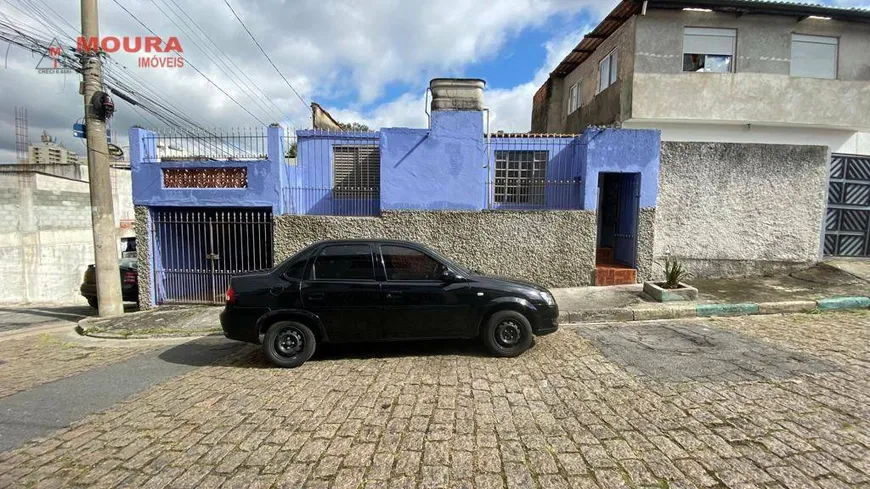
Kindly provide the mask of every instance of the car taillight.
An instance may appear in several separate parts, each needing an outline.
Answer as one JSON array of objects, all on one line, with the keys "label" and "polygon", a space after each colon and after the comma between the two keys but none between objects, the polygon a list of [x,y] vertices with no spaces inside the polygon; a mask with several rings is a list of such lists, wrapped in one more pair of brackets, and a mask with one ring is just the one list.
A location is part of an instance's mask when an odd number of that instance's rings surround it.
[{"label": "car taillight", "polygon": [[225,297],[226,303],[229,304],[234,304],[236,300],[236,298],[235,293],[231,287],[229,287],[226,292]]},{"label": "car taillight", "polygon": [[137,273],[135,272],[125,272],[123,278],[123,283],[126,284],[136,284],[138,279],[137,277]]}]

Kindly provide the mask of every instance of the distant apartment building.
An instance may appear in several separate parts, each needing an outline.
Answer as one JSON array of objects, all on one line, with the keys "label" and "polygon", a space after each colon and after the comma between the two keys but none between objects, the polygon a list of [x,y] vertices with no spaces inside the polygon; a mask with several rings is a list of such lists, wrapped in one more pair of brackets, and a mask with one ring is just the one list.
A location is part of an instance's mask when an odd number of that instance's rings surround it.
[{"label": "distant apartment building", "polygon": [[57,142],[57,140],[44,131],[41,137],[41,144],[31,145],[29,148],[29,163],[34,164],[78,164],[80,159],[78,154],[69,150]]},{"label": "distant apartment building", "polygon": [[624,0],[564,58],[533,98],[532,132],[578,133],[588,126],[610,126],[660,129],[664,141],[821,145],[829,147],[832,153],[870,156],[870,10],[751,0],[703,0],[681,1],[659,0]]}]

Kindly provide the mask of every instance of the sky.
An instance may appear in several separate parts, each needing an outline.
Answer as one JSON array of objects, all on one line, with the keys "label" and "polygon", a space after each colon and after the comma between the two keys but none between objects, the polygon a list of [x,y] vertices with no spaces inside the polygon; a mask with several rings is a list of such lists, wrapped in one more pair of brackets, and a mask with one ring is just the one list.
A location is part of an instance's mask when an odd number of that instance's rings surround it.
[{"label": "sky", "polygon": [[[115,53],[113,58],[126,66],[127,73],[157,90],[177,110],[209,128],[259,127],[260,121],[298,128],[310,128],[308,102],[318,102],[341,122],[361,122],[373,127],[426,127],[424,95],[430,79],[436,77],[470,77],[486,79],[485,105],[491,109],[491,129],[522,133],[530,129],[532,96],[565,54],[615,6],[616,0],[227,0],[287,80],[283,80],[245,31],[224,0],[100,0],[100,32],[101,36],[149,36],[146,26],[164,39],[175,36],[181,43],[185,60],[207,76],[211,82],[191,68],[150,68],[137,66],[139,54]],[[44,129],[68,148],[84,154],[84,143],[72,136],[72,125],[82,117],[82,98],[78,93],[77,75],[39,74],[35,68],[42,57],[0,41],[4,64],[0,71],[0,164],[15,161],[14,106],[22,106],[28,109],[30,139],[36,142]],[[81,23],[78,0],[0,0],[0,18],[11,18],[48,38],[67,39]],[[163,126],[153,117],[145,117],[116,96],[116,112],[111,123],[119,145],[126,144],[126,132],[133,124],[145,127]],[[826,0],[828,4],[870,7],[870,0]],[[55,22],[39,23],[36,13]]]}]

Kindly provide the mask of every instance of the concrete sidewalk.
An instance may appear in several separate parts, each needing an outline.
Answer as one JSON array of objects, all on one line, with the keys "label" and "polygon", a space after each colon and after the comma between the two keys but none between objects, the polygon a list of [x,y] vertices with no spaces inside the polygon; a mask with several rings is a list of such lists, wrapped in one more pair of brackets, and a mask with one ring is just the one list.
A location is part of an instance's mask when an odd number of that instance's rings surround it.
[{"label": "concrete sidewalk", "polygon": [[[560,309],[560,323],[626,321],[698,317],[809,312],[820,310],[870,308],[870,261],[832,261],[787,275],[769,277],[689,280],[689,283],[699,289],[699,300],[693,302],[657,303],[643,293],[641,284],[624,286],[582,287],[552,290]],[[203,336],[221,333],[218,316],[223,307],[197,307],[164,306],[147,311],[137,312],[114,318],[88,318],[80,321],[77,330],[80,334],[101,338],[130,339]]]},{"label": "concrete sidewalk", "polygon": [[136,312],[117,317],[105,318],[96,317],[83,319],[76,328],[78,333],[98,338],[127,339],[158,338],[165,337],[188,337],[212,335],[222,333],[219,321],[219,315],[224,307],[194,306],[189,307],[171,306],[163,306],[158,308],[140,312]]},{"label": "concrete sidewalk", "polygon": [[695,317],[806,312],[820,310],[870,308],[870,260],[831,260],[813,267],[786,275],[763,277],[688,280],[689,284],[699,289],[699,300],[691,302],[657,303],[643,293],[641,284],[621,286],[556,289],[552,290],[560,309],[560,322],[623,321]]}]

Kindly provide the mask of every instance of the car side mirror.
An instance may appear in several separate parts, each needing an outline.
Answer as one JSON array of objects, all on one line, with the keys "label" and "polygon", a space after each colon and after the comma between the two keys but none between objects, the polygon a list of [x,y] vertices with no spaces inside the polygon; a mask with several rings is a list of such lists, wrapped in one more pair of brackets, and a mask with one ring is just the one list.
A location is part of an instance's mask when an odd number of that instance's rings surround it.
[{"label": "car side mirror", "polygon": [[459,281],[460,277],[456,273],[446,268],[441,272],[441,278],[444,283],[453,283]]}]

